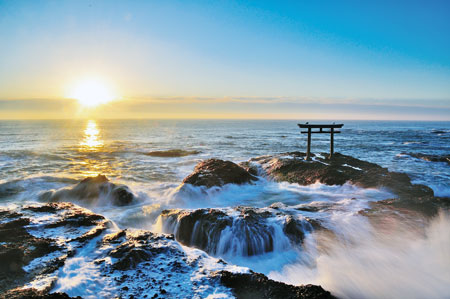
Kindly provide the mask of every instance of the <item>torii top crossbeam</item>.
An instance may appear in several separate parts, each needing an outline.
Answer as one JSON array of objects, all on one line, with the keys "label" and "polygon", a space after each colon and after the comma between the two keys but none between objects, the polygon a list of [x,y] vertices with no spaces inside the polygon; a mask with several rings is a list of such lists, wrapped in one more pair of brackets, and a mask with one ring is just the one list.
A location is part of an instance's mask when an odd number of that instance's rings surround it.
[{"label": "torii top crossbeam", "polygon": [[[334,134],[336,133],[340,133],[340,131],[335,131],[335,129],[342,128],[344,124],[310,124],[307,123],[303,124],[298,124],[299,127],[303,129],[309,129],[306,131],[301,131],[301,133],[308,133],[307,153],[306,160],[310,160],[311,135],[312,134],[330,133],[330,154],[329,158],[333,157],[334,147]],[[312,129],[319,129],[319,131],[312,131]],[[329,131],[325,131],[322,129],[330,129]]]}]

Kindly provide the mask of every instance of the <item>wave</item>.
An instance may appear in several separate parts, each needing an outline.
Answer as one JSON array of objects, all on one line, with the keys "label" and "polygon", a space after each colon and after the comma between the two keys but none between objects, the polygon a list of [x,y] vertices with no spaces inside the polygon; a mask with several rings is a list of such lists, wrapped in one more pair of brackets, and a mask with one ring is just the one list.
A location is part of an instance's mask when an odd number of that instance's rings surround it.
[{"label": "wave", "polygon": [[392,218],[386,219],[390,225],[386,231],[376,229],[362,217],[354,217],[344,225],[341,226],[341,233],[347,238],[338,239],[322,234],[315,234],[315,242],[322,245],[325,249],[313,245],[305,252],[312,263],[305,259],[284,267],[282,271],[269,273],[270,278],[289,283],[318,283],[339,297],[346,298],[446,298],[450,292],[450,233],[448,229],[450,225],[450,217],[448,213],[441,212],[423,230]]},{"label": "wave", "polygon": [[117,185],[111,182],[103,175],[99,175],[95,177],[88,177],[80,181],[79,183],[72,187],[67,187],[57,190],[52,190],[42,193],[39,198],[41,201],[52,202],[70,201],[71,202],[84,202],[90,205],[94,205],[100,203],[103,205],[109,205],[111,204],[119,206],[129,205],[135,200],[135,196],[126,185]]}]

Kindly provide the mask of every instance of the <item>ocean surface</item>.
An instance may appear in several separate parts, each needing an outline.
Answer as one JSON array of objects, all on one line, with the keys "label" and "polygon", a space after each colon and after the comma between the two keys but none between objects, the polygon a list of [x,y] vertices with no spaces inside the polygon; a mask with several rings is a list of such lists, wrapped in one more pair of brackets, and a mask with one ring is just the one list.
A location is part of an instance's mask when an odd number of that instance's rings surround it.
[{"label": "ocean surface", "polygon": [[[130,206],[116,207],[103,200],[92,203],[74,202],[109,218],[121,228],[141,228],[165,233],[159,215],[163,209],[232,208],[238,206],[265,208],[278,203],[290,207],[326,204],[330,207],[315,214],[336,236],[327,250],[321,250],[319,236],[313,234],[307,235],[302,249],[281,247],[272,252],[249,257],[236,251],[220,251],[212,254],[230,263],[264,273],[273,279],[294,284],[316,283],[338,295],[351,298],[443,298],[450,293],[450,221],[448,215],[442,214],[425,224],[413,222],[397,223],[391,231],[382,233],[358,212],[368,207],[370,202],[393,197],[388,190],[364,189],[347,184],[343,186],[328,186],[317,183],[309,186],[274,182],[262,177],[253,185],[227,185],[222,188],[191,188],[182,192],[178,187],[199,161],[214,157],[239,163],[254,157],[296,151],[306,151],[306,137],[297,126],[298,121],[288,120],[56,120],[52,121],[0,121],[0,206],[4,206],[39,201],[40,195],[47,191],[70,187],[89,176],[106,175],[113,183],[127,185],[139,200]],[[450,151],[450,122],[362,121],[343,121],[342,134],[335,134],[335,151],[378,164],[391,170],[408,173],[414,183],[425,184],[433,189],[436,196],[450,197],[450,166],[444,162],[428,162],[408,154],[448,155]],[[313,134],[312,153],[329,152],[329,134]],[[183,157],[154,157],[146,154],[155,151],[176,150],[193,151]],[[73,295],[83,295],[82,290],[73,285],[71,289],[59,289]],[[299,216],[310,216],[308,212],[296,210]],[[240,242],[231,236],[223,241]]]}]

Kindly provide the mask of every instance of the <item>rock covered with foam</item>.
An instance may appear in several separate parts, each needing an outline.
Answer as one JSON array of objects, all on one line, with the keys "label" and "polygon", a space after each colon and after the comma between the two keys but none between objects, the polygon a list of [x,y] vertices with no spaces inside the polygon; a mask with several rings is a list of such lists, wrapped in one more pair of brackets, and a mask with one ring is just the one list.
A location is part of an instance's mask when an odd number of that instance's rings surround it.
[{"label": "rock covered with foam", "polygon": [[135,198],[135,197],[126,185],[117,185],[109,181],[107,177],[99,174],[95,177],[88,177],[82,180],[73,187],[63,188],[55,191],[53,190],[41,194],[40,199],[42,201],[51,202],[70,201],[85,202],[89,204],[93,204],[103,198],[115,205],[122,206],[131,204]]},{"label": "rock covered with foam", "polygon": [[[311,287],[296,287],[272,281],[263,275],[253,273],[246,268],[229,265],[223,261],[211,257],[199,250],[183,247],[175,240],[173,235],[159,234],[143,230],[119,230],[103,217],[70,203],[49,203],[10,207],[0,210],[0,278],[0,298],[68,298],[80,296],[84,298],[113,297],[166,298],[205,298],[209,296],[228,298],[235,296],[241,297],[242,291],[237,284],[229,281],[253,279],[254,295],[259,296],[257,289],[268,289],[267,294],[275,294],[274,298],[282,298],[276,294],[299,293],[295,290]],[[235,276],[239,274],[249,274],[243,277]]]},{"label": "rock covered with foam", "polygon": [[[57,271],[69,257],[73,256],[76,249],[81,247],[106,230],[108,221],[103,217],[69,203],[50,203],[45,205],[34,205],[11,209],[4,209],[0,211],[0,282],[0,297],[15,298],[36,297],[43,296],[48,293],[57,278]],[[68,298],[68,295],[60,294],[50,298]],[[36,281],[41,281],[39,290],[34,288]]]},{"label": "rock covered with foam", "polygon": [[393,199],[385,201],[384,203],[416,210],[420,210],[427,214],[436,214],[439,208],[450,206],[450,200],[447,198],[436,198],[432,189],[427,186],[420,184],[413,184],[409,176],[404,173],[390,171],[386,168],[382,167],[377,164],[365,161],[346,155],[335,153],[331,159],[325,158],[326,154],[320,155],[313,155],[312,161],[308,161],[304,160],[305,154],[300,152],[293,152],[272,156],[264,156],[251,159],[250,162],[259,164],[261,168],[268,177],[277,181],[286,181],[290,183],[296,183],[300,185],[309,185],[318,182],[329,185],[341,185],[348,183],[365,188],[371,188],[386,189],[392,191],[397,197]]},{"label": "rock covered with foam", "polygon": [[303,218],[299,215],[288,215],[278,209],[268,208],[255,208],[238,206],[233,208],[222,209],[172,210],[164,210],[161,214],[159,221],[163,231],[167,233],[173,233],[178,241],[185,245],[196,247],[216,256],[253,256],[275,251],[289,250],[293,246],[300,246],[306,234],[314,230],[309,218]]}]

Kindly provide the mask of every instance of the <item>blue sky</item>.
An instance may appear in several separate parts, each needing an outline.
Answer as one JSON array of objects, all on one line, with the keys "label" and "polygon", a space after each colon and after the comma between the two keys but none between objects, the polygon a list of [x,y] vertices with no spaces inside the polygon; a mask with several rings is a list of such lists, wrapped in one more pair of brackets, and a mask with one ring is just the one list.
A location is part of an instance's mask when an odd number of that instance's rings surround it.
[{"label": "blue sky", "polygon": [[[72,81],[94,74],[108,81],[129,107],[127,117],[133,117],[133,104],[149,110],[152,117],[169,115],[168,111],[191,105],[192,109],[182,109],[186,114],[198,116],[194,111],[203,111],[204,116],[233,117],[233,111],[238,110],[240,117],[247,115],[269,117],[272,110],[274,118],[311,116],[328,118],[335,113],[344,116],[338,106],[343,105],[364,107],[346,112],[345,117],[357,118],[359,111],[365,111],[361,118],[394,118],[396,114],[405,119],[450,119],[450,1],[167,1],[0,1],[0,102],[0,117],[23,117],[38,113],[40,105],[23,105],[24,101],[64,101],[65,91]],[[51,117],[70,117],[72,104],[66,100],[67,107],[45,112]],[[245,104],[231,99],[246,97]],[[365,109],[375,103],[376,109]]]}]

